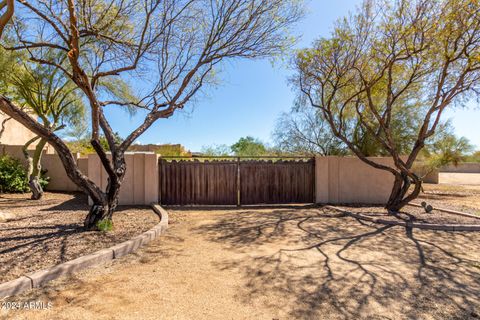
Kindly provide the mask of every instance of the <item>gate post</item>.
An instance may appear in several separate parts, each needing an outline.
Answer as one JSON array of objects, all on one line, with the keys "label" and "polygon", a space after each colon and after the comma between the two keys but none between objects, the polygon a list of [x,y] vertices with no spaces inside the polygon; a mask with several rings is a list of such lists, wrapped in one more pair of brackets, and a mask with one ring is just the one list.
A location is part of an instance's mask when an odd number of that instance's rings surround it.
[{"label": "gate post", "polygon": [[241,181],[240,176],[240,157],[237,157],[237,207],[240,207],[241,205],[241,192],[240,185]]}]

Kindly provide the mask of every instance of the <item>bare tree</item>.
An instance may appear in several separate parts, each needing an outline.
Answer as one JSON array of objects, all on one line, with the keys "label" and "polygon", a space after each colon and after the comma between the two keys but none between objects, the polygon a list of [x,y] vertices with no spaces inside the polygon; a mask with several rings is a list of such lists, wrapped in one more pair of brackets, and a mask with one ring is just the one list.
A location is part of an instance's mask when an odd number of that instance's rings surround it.
[{"label": "bare tree", "polygon": [[325,156],[334,155],[345,155],[348,151],[344,144],[332,133],[329,125],[318,112],[312,108],[307,108],[303,107],[299,108],[294,107],[290,112],[285,112],[281,114],[276,123],[273,133],[273,137],[277,149],[283,152],[298,154],[321,155]]},{"label": "bare tree", "polygon": [[[412,170],[412,165],[425,144],[426,140],[434,134],[446,109],[462,103],[473,95],[478,95],[480,88],[480,8],[477,1],[465,0],[447,0],[443,1],[427,0],[399,0],[394,2],[386,1],[366,1],[358,13],[338,22],[330,38],[317,41],[312,49],[303,50],[296,57],[297,76],[294,80],[306,102],[319,109],[330,125],[333,133],[347,145],[350,150],[362,160],[373,167],[390,172],[396,179],[386,206],[390,211],[397,211],[417,197],[421,189],[421,180]],[[365,132],[369,133],[393,159],[395,165],[387,166],[367,157],[354,142],[351,127],[347,125],[352,117],[356,119]],[[392,130],[397,111],[402,109],[421,113],[420,122],[413,125],[416,129],[416,138],[410,149],[402,154]]]},{"label": "bare tree", "polygon": [[[35,1],[18,0],[22,9],[17,8],[13,28],[16,44],[7,49],[27,51],[32,61],[57,67],[82,90],[90,106],[92,127],[91,143],[108,175],[108,186],[104,192],[79,170],[75,159],[65,143],[54,133],[46,129],[20,109],[6,97],[0,97],[0,109],[46,140],[56,149],[71,180],[90,196],[94,204],[84,222],[86,228],[95,229],[101,220],[110,220],[118,201],[118,195],[125,173],[126,167],[124,154],[128,147],[158,119],[171,117],[176,110],[183,108],[208,85],[214,83],[215,72],[219,70],[220,63],[227,59],[240,58],[263,58],[281,54],[293,41],[284,33],[290,25],[298,20],[302,12],[297,0],[151,0]],[[113,131],[104,113],[105,107],[117,108],[125,106],[145,114],[144,121],[120,143],[115,142]],[[119,78],[135,88],[136,96],[129,99],[121,98],[112,89]],[[68,57],[67,63],[45,57],[44,53],[47,48],[59,52]],[[101,130],[108,141],[110,155],[102,148],[99,141]]]}]

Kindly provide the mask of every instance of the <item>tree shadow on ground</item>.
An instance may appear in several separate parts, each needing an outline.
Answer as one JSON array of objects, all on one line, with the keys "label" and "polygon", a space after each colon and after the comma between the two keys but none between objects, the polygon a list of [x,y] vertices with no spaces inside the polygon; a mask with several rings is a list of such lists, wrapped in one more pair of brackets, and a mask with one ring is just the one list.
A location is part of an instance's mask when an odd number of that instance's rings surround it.
[{"label": "tree shadow on ground", "polygon": [[[57,199],[50,193],[46,199],[39,201],[43,204],[38,207],[25,206],[25,209],[16,210],[15,218],[0,223],[0,283],[17,278],[23,275],[62,263],[130,239],[158,223],[158,219],[152,210],[137,210],[145,207],[133,206],[119,207],[118,215],[114,215],[114,223],[119,223],[119,227],[108,233],[102,232],[88,231],[83,228],[83,221],[88,211],[87,199],[84,195],[77,193],[67,197]],[[22,198],[16,200],[19,206],[23,206],[22,202],[31,203]],[[139,214],[138,220],[132,219],[135,214]],[[11,208],[10,202],[2,208]]]},{"label": "tree shadow on ground", "polygon": [[89,207],[88,202],[88,198],[85,194],[81,193],[72,193],[73,197],[56,205],[40,210],[43,211],[60,211],[64,210],[73,211],[88,211]]},{"label": "tree shadow on ground", "polygon": [[286,209],[263,212],[245,210],[233,212],[196,229],[198,233],[207,234],[209,239],[241,254],[239,259],[215,262],[217,268],[239,271],[246,284],[238,293],[238,298],[245,303],[261,302],[288,318],[317,319],[339,318],[344,319],[396,319],[400,318],[413,319],[476,319],[480,310],[480,244],[480,234],[425,231],[367,223],[341,214],[320,208],[299,210]]},{"label": "tree shadow on ground", "polygon": [[[136,314],[139,309],[138,301],[134,301],[125,294],[125,283],[127,278],[132,278],[132,274],[121,273],[117,268],[123,268],[128,265],[137,266],[144,264],[155,266],[157,262],[174,256],[178,257],[185,254],[181,248],[184,238],[168,234],[161,238],[168,238],[168,245],[158,239],[138,251],[106,263],[100,267],[88,269],[72,274],[64,276],[35,289],[13,297],[8,297],[3,301],[34,301],[51,302],[53,306],[53,315],[65,314],[62,308],[81,308],[84,313],[82,319],[93,319],[105,317],[113,319],[112,308],[120,306],[130,314]],[[146,291],[153,301],[158,301],[166,293],[161,290],[152,290],[151,284],[145,284],[138,287],[129,287],[129,293],[144,295]],[[21,314],[25,310],[13,310],[7,315],[12,317],[16,314]],[[104,303],[103,298],[107,299],[109,303]],[[50,314],[39,318],[48,318]],[[97,281],[90,281],[95,277]]]}]

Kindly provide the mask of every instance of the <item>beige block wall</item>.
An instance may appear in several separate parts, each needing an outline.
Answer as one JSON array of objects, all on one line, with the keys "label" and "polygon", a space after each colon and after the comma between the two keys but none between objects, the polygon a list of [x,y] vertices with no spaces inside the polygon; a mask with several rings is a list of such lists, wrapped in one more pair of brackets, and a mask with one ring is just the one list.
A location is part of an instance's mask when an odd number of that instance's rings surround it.
[{"label": "beige block wall", "polygon": [[[125,158],[127,169],[124,181],[120,191],[119,204],[126,205],[148,205],[154,202],[158,202],[158,156],[154,153],[127,153]],[[68,177],[58,154],[47,153],[45,152],[42,157],[42,168],[47,170],[47,176],[50,177],[50,181],[46,189],[52,191],[59,191],[72,192],[80,190]],[[105,190],[107,185],[107,175],[101,164],[99,157],[95,154],[88,155],[88,158],[81,158],[79,154],[75,154],[80,170],[99,186]],[[0,145],[0,154],[7,154],[24,162],[22,146],[16,145]],[[34,150],[28,150],[32,154]]]},{"label": "beige block wall", "polygon": [[441,168],[439,172],[459,173],[480,173],[480,163],[476,163],[470,162],[472,163],[460,163],[456,166],[452,164]]},{"label": "beige block wall", "polygon": [[[67,175],[62,163],[58,155],[54,154],[45,154],[42,158],[42,167],[47,170],[46,176],[50,177],[50,181],[47,187],[47,190],[54,191],[62,191],[71,192],[80,191],[76,184],[73,183]],[[88,158],[80,158],[78,153],[76,157],[79,168],[82,173],[88,176]]]},{"label": "beige block wall", "polygon": [[[147,205],[158,202],[158,158],[156,154],[152,153],[127,153],[125,156],[127,170],[120,190],[119,199],[119,204],[124,205]],[[88,155],[88,174],[89,178],[104,190],[106,190],[107,184],[107,179],[108,175],[101,164],[99,157],[95,153]]]},{"label": "beige block wall", "polygon": [[[51,178],[46,190],[51,191],[64,191],[69,192],[80,191],[79,189],[68,177],[58,154],[48,153],[45,149],[41,162],[42,168],[47,170],[46,176]],[[0,145],[0,154],[7,154],[23,162],[24,158],[22,146],[16,145]],[[86,175],[88,175],[88,158],[80,158],[80,154],[74,154],[75,157],[78,163],[80,170]],[[29,154],[33,154],[33,150],[29,150]]]},{"label": "beige block wall", "polygon": [[425,176],[424,175],[423,182],[426,183],[435,184],[439,184],[439,171],[437,170],[435,170],[429,173]]},{"label": "beige block wall", "polygon": [[23,151],[22,150],[22,146],[18,145],[9,145],[3,144],[1,145],[0,146],[0,154],[4,155],[8,155],[21,161],[25,160],[24,159]]},{"label": "beige block wall", "polygon": [[[386,171],[373,168],[355,157],[316,157],[316,203],[361,203],[382,204],[386,202],[392,188],[394,179],[392,174]],[[126,153],[126,159],[127,171],[120,191],[119,204],[126,205],[147,205],[158,200],[158,156],[153,153]],[[48,190],[59,191],[79,191],[78,187],[69,179],[57,154],[43,154],[42,166],[48,170],[47,174],[51,179]],[[76,155],[80,170],[105,191],[107,184],[107,175],[97,154],[92,154],[85,158],[80,158],[80,155]],[[0,152],[9,154],[23,160],[23,154],[20,146],[0,146]],[[369,158],[381,164],[393,165],[392,158]]]},{"label": "beige block wall", "polygon": [[[336,204],[340,203],[361,204],[384,204],[388,199],[393,184],[394,178],[392,174],[386,171],[377,169],[372,167],[355,157],[316,157],[316,203],[329,203]],[[394,161],[390,158],[371,157],[370,159],[378,163],[383,164],[392,165]]]},{"label": "beige block wall", "polygon": [[424,162],[419,161],[415,163],[413,167],[414,171],[418,176],[423,177],[423,182],[425,183],[438,184],[439,182],[439,170],[436,169],[428,173],[429,169]]},{"label": "beige block wall", "polygon": [[[34,137],[35,137],[35,134],[29,130],[24,126],[18,122],[12,119],[11,119],[6,122],[5,126],[5,130],[3,134],[0,138],[0,143],[10,145],[24,145],[28,141]],[[0,125],[6,117],[7,118],[6,114],[0,113]]]}]

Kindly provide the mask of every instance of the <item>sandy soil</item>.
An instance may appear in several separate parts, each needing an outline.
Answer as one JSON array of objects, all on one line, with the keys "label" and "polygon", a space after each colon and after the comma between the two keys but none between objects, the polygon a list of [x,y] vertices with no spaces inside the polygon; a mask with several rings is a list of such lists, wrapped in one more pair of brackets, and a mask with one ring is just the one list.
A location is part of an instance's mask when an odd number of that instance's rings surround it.
[{"label": "sandy soil", "polygon": [[113,231],[107,233],[97,232],[85,232],[82,228],[84,219],[88,211],[87,200],[85,196],[78,194],[46,193],[43,199],[39,201],[29,201],[30,194],[14,194],[0,195],[0,212],[8,213],[15,215],[12,221],[0,223],[0,283],[15,279],[25,274],[62,263],[130,239],[135,236],[149,229],[159,222],[158,216],[149,207],[120,207],[113,217],[114,225]]},{"label": "sandy soil", "polygon": [[[421,194],[417,202],[425,201],[435,207],[442,207],[462,211],[468,213],[480,215],[480,174],[440,173],[440,184],[424,184],[425,193]],[[478,184],[473,184],[477,179],[479,180]]]},{"label": "sandy soil", "polygon": [[463,216],[440,211],[435,209],[428,213],[423,208],[411,206],[406,206],[400,210],[400,212],[394,216],[387,211],[383,206],[370,206],[366,205],[362,206],[348,206],[337,206],[351,212],[360,213],[366,216],[383,219],[383,220],[398,221],[414,222],[428,224],[451,224],[480,225],[480,219]]},{"label": "sandy soil", "polygon": [[168,233],[137,254],[128,256],[106,265],[76,275],[70,279],[57,280],[49,286],[8,300],[19,302],[36,301],[53,303],[53,308],[46,310],[1,312],[4,318],[15,319],[304,319],[478,319],[480,312],[480,233],[456,233],[414,230],[411,234],[403,228],[371,224],[335,213],[313,208],[258,210],[251,209],[194,211],[184,210],[170,210],[172,223]]}]

